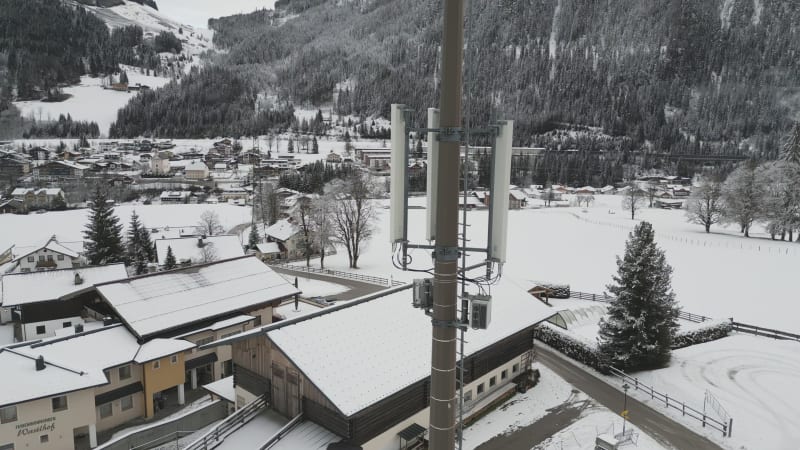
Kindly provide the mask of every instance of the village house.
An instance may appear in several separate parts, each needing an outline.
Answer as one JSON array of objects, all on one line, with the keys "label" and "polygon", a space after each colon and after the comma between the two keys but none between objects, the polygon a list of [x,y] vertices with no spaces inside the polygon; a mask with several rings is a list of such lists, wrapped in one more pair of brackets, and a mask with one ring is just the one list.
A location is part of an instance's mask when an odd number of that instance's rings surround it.
[{"label": "village house", "polygon": [[203,161],[199,160],[193,160],[187,164],[184,169],[185,177],[188,179],[201,180],[209,178],[209,170],[207,165]]},{"label": "village house", "polygon": [[84,165],[68,161],[58,160],[60,161],[50,161],[36,167],[33,170],[34,179],[38,181],[49,181],[72,180],[82,178],[89,167]]},{"label": "village house", "polygon": [[263,261],[269,261],[280,258],[281,252],[278,242],[267,242],[257,244],[255,252],[256,256]]},{"label": "village house", "polygon": [[301,239],[300,227],[295,224],[290,218],[279,220],[265,230],[265,234],[269,242],[277,243],[280,249],[280,259],[294,259],[302,256]]},{"label": "village house", "polygon": [[20,178],[30,173],[31,169],[31,163],[27,156],[19,153],[2,150],[0,150],[0,182],[3,182],[13,184]]},{"label": "village house", "polygon": [[0,279],[1,292],[0,303],[1,317],[13,323],[14,340],[18,342],[55,336],[58,330],[87,322],[87,317],[83,310],[85,302],[81,295],[93,290],[95,284],[128,277],[125,267],[122,263],[103,266],[7,274]]},{"label": "village house", "polygon": [[86,261],[83,257],[83,241],[71,242],[59,242],[54,234],[42,244],[32,246],[14,247],[13,252],[14,256],[13,261],[13,265],[7,268],[6,272],[16,273],[60,269],[67,269],[78,268],[86,265]]},{"label": "village house", "polygon": [[165,263],[168,249],[171,248],[176,261],[180,264],[196,264],[245,256],[239,237],[235,235],[202,236],[163,239],[158,239],[154,241],[157,257],[157,263],[162,267]]},{"label": "village house", "polygon": [[331,150],[329,154],[326,157],[326,162],[331,163],[341,163],[342,159],[340,155],[332,150]]},{"label": "village house", "polygon": [[66,204],[64,191],[60,188],[44,188],[40,189],[32,188],[15,188],[12,192],[13,198],[22,202],[25,210],[29,211],[37,209],[43,209],[52,208],[57,199]]},{"label": "village house", "polygon": [[[232,345],[236,407],[240,408],[260,397],[265,398],[270,408],[287,418],[302,416],[300,420],[328,430],[344,448],[360,448],[366,450],[394,450],[423,440],[429,424],[430,361],[430,318],[409,306],[411,295],[410,286],[406,285],[291,318],[206,345]],[[502,282],[493,288],[493,294],[498,300],[493,305],[491,326],[484,330],[469,330],[466,341],[464,390],[465,420],[484,414],[497,400],[513,396],[517,386],[528,384],[533,356],[533,332],[536,325],[553,315],[551,309],[512,284]]]},{"label": "village house", "polygon": [[179,204],[184,203],[189,203],[189,199],[191,195],[191,191],[165,191],[160,194],[159,198],[162,203],[177,203]]}]

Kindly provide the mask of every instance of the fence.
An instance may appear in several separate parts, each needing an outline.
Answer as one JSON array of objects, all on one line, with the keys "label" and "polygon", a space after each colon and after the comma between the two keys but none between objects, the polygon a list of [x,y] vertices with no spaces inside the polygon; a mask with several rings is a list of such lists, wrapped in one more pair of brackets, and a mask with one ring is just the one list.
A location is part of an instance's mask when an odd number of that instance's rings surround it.
[{"label": "fence", "polygon": [[[800,245],[790,246],[778,246],[762,244],[763,240],[759,239],[752,239],[747,242],[722,239],[718,240],[708,240],[697,237],[689,237],[667,233],[657,232],[656,235],[660,238],[688,245],[710,248],[723,248],[735,250],[748,251],[756,252],[775,255],[794,256],[800,256]],[[569,211],[569,213],[577,219],[584,222],[604,226],[621,230],[632,230],[633,226],[630,225],[590,219]],[[738,236],[722,234],[712,234],[712,236],[725,236],[738,239]]]},{"label": "fence", "polygon": [[[574,298],[582,300],[595,301],[609,303],[614,301],[617,299],[605,293],[601,294],[589,293],[578,291],[570,291],[570,298]],[[678,318],[697,323],[701,323],[712,319],[706,316],[691,313],[683,311],[679,311]]]},{"label": "fence", "polygon": [[800,342],[800,335],[779,330],[760,327],[758,326],[732,321],[731,322],[734,330],[737,331],[756,335],[757,336],[762,336],[774,338],[774,339],[789,340]]},{"label": "fence", "polygon": [[192,433],[209,425],[214,422],[224,418],[227,414],[227,405],[222,401],[216,401],[206,406],[169,421],[159,422],[126,434],[103,444],[96,448],[107,450],[123,450],[149,448],[168,443]]},{"label": "fence", "polygon": [[641,382],[636,378],[612,367],[610,369],[611,373],[621,378],[625,382],[629,383],[636,390],[642,390],[646,395],[648,392],[653,400],[657,400],[664,403],[667,408],[672,408],[682,413],[682,416],[691,418],[700,421],[703,427],[707,426],[718,431],[722,432],[723,437],[731,437],[733,419],[729,418],[725,421],[718,420],[708,416],[705,412],[699,411],[674,398],[670,398],[668,394],[664,394],[657,391],[652,387]]},{"label": "fence", "polygon": [[252,402],[237,410],[216,426],[207,432],[201,437],[188,445],[184,450],[203,450],[212,449],[218,445],[229,434],[242,426],[262,411],[266,406],[266,396],[262,395]]},{"label": "fence", "polygon": [[[312,267],[300,266],[290,264],[278,261],[267,262],[272,266],[283,268],[288,270],[332,276],[333,277],[344,278],[382,286],[390,286],[390,279],[363,274],[327,269],[321,269]],[[392,279],[391,286],[397,286],[406,284]]]},{"label": "fence", "polygon": [[290,432],[301,422],[303,417],[301,413],[292,419],[260,447],[259,450],[266,450],[278,443],[282,439]]}]

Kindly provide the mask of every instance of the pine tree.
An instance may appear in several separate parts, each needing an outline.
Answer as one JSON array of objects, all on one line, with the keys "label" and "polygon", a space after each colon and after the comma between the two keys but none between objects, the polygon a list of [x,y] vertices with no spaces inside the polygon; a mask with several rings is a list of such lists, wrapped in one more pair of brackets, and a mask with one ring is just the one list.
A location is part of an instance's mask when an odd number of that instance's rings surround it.
[{"label": "pine tree", "polygon": [[317,137],[313,137],[312,144],[312,152],[313,154],[317,154],[319,153],[319,149],[318,142],[316,138]]},{"label": "pine tree", "polygon": [[618,272],[613,278],[614,284],[608,286],[609,291],[618,298],[608,308],[608,318],[600,320],[600,352],[607,363],[621,370],[635,370],[662,367],[669,362],[671,345],[677,328],[677,317],[679,312],[671,286],[672,267],[667,264],[664,251],[658,248],[654,241],[654,233],[651,223],[641,221],[629,236],[623,260],[617,257]]},{"label": "pine tree", "polygon": [[800,122],[796,122],[784,146],[783,159],[788,162],[796,165],[800,165]]},{"label": "pine tree", "polygon": [[125,255],[121,234],[122,227],[119,223],[119,219],[114,214],[113,208],[107,202],[107,193],[98,185],[95,190],[92,207],[89,216],[89,221],[84,232],[86,243],[86,256],[90,265],[102,265],[124,261]]},{"label": "pine tree", "polygon": [[127,246],[127,259],[128,263],[134,265],[135,269],[137,275],[145,273],[147,264],[147,250],[143,246],[141,230],[142,230],[142,226],[139,220],[139,216],[133,211],[128,231]]},{"label": "pine tree", "polygon": [[254,222],[252,226],[251,226],[249,235],[248,240],[248,248],[252,250],[255,250],[258,243],[259,243],[259,239],[256,228],[255,224]]},{"label": "pine tree", "polygon": [[177,263],[175,257],[171,248],[171,246],[168,246],[167,250],[167,254],[164,263],[164,269],[167,270],[171,270],[176,268],[177,267]]},{"label": "pine tree", "polygon": [[287,151],[289,152],[287,153],[294,153],[294,144],[292,139],[289,139]]},{"label": "pine tree", "polygon": [[155,248],[150,237],[150,233],[147,228],[143,223],[139,233],[139,239],[144,253],[148,262],[154,261],[156,256],[155,253]]}]

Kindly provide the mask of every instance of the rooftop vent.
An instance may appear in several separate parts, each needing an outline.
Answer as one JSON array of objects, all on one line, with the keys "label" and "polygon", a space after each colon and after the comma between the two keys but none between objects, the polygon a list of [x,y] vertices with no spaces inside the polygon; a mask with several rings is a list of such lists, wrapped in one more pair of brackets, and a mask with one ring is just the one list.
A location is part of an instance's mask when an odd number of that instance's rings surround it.
[{"label": "rooftop vent", "polygon": [[79,285],[83,284],[83,279],[79,273],[75,273],[74,278],[74,283],[75,285]]},{"label": "rooftop vent", "polygon": [[40,355],[36,360],[36,366],[35,366],[37,371],[40,371],[45,369],[45,362],[43,356]]},{"label": "rooftop vent", "polygon": [[114,323],[114,319],[111,317],[106,316],[106,317],[103,318],[103,326],[108,326],[113,324]]},{"label": "rooftop vent", "polygon": [[75,333],[80,333],[84,331],[84,327],[83,324],[76,324],[75,323],[74,328]]}]

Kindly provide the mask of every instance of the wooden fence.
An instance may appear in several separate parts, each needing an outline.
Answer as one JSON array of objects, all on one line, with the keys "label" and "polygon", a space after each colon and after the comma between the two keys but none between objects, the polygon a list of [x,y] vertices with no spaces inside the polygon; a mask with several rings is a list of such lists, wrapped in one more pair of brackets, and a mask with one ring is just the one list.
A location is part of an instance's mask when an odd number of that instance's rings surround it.
[{"label": "wooden fence", "polygon": [[320,274],[340,278],[350,279],[366,283],[384,286],[397,286],[405,284],[403,282],[392,280],[390,285],[390,280],[386,278],[378,277],[364,274],[327,269],[321,269],[313,267],[309,267],[290,264],[279,261],[269,261],[269,265],[282,268],[293,271]]},{"label": "wooden fence", "polygon": [[227,436],[251,420],[261,412],[267,406],[266,396],[262,395],[252,402],[237,410],[201,437],[188,445],[184,450],[206,450],[215,448]]},{"label": "wooden fence", "polygon": [[800,335],[775,329],[765,328],[753,325],[737,322],[731,320],[732,325],[734,330],[759,336],[763,336],[783,340],[791,340],[800,342]]},{"label": "wooden fence", "polygon": [[632,388],[643,392],[650,395],[651,399],[663,402],[666,408],[672,408],[681,412],[683,417],[689,417],[698,421],[705,427],[709,427],[722,433],[723,437],[731,437],[733,419],[729,417],[727,421],[718,420],[709,416],[706,412],[697,410],[687,405],[683,402],[671,397],[667,394],[658,392],[654,388],[643,383],[636,378],[629,375],[611,366],[610,370],[612,374],[619,377]]}]

